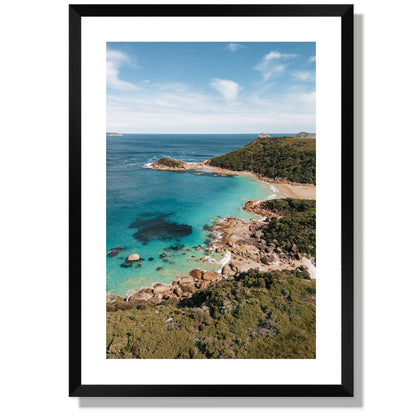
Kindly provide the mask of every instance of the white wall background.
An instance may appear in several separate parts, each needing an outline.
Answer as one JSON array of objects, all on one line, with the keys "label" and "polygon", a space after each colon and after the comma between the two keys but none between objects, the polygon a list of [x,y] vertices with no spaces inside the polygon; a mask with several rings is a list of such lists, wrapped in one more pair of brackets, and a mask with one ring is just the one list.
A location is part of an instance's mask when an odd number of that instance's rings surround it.
[{"label": "white wall background", "polygon": [[[22,1],[2,5],[0,30],[1,54],[0,77],[1,123],[0,148],[1,212],[0,219],[1,247],[0,286],[2,294],[1,309],[1,409],[7,415],[41,414],[45,415],[100,414],[129,414],[210,415],[214,413],[232,415],[253,414],[311,415],[316,414],[414,415],[416,411],[414,398],[416,362],[415,309],[416,275],[412,260],[415,254],[416,108],[416,47],[415,3],[411,1],[356,1],[356,216],[357,220],[356,241],[356,375],[357,398],[349,399],[145,399],[80,400],[67,398],[67,267],[67,204],[67,146],[67,66],[67,3],[60,0]],[[38,259],[44,249],[53,253],[47,263]]]}]

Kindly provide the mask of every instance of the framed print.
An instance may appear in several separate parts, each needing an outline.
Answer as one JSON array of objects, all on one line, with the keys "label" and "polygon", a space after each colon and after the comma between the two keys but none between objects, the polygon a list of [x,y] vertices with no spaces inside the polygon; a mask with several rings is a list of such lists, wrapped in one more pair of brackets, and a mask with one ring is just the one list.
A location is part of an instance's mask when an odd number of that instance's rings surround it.
[{"label": "framed print", "polygon": [[69,285],[70,307],[69,396],[353,396],[353,5],[69,5],[69,150],[70,162]]}]

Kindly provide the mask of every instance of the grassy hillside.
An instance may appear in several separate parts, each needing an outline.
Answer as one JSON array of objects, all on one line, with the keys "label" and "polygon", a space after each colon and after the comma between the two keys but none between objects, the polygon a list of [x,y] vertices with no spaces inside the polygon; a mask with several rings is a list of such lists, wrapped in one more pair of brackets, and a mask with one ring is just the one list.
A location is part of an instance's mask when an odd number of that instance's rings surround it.
[{"label": "grassy hillside", "polygon": [[157,306],[143,304],[134,309],[107,312],[107,358],[311,358],[315,358],[315,280],[309,280],[308,273],[295,271],[277,271],[265,273],[251,270],[241,274],[234,281],[220,281],[216,286],[194,294],[192,298],[184,301],[168,300]]},{"label": "grassy hillside", "polygon": [[210,164],[216,166],[233,170],[240,171],[246,170],[254,172],[269,178],[281,178],[296,182],[305,183],[316,183],[316,144],[315,140],[305,139],[299,139],[291,137],[273,138],[259,138],[250,143],[242,148],[218,157],[211,159]]},{"label": "grassy hillside", "polygon": [[272,220],[262,231],[264,240],[268,243],[272,243],[286,252],[293,252],[293,245],[296,245],[297,249],[300,253],[305,253],[315,257],[316,255],[316,201],[312,200],[307,200],[289,199],[280,199],[264,201],[262,207],[277,213],[284,218]]}]

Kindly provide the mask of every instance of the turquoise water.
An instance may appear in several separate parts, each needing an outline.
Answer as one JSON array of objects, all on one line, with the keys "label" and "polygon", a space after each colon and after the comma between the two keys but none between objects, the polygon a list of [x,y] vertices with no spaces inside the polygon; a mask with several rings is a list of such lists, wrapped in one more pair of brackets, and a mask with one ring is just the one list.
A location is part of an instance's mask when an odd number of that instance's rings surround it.
[{"label": "turquoise water", "polygon": [[[241,210],[246,200],[265,199],[273,193],[268,185],[243,176],[220,177],[208,172],[180,172],[158,171],[140,168],[145,164],[153,162],[162,157],[170,157],[190,162],[204,160],[239,148],[255,139],[255,135],[130,135],[107,136],[107,250],[123,248],[115,257],[107,257],[107,293],[123,295],[132,290],[137,290],[157,282],[169,283],[174,279],[187,274],[191,269],[200,267],[209,270],[218,270],[221,266],[216,262],[201,263],[200,259],[208,255],[202,249],[196,250],[196,246],[206,246],[213,236],[211,227],[217,219],[229,216],[250,219],[252,215]],[[127,256],[135,252],[146,260],[134,264],[129,268],[122,267]],[[213,260],[220,261],[222,254],[210,254]],[[159,256],[163,253],[167,254],[163,259]]]}]

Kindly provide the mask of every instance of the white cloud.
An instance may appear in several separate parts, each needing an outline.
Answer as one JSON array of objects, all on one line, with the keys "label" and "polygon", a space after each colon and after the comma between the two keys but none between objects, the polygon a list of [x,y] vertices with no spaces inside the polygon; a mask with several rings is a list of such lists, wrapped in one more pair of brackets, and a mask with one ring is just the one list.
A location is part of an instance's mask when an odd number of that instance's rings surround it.
[{"label": "white cloud", "polygon": [[262,59],[258,65],[254,68],[262,73],[264,81],[266,81],[279,75],[284,72],[285,68],[286,68],[286,64],[281,63],[281,61],[285,61],[298,56],[295,54],[289,54],[281,53],[277,51],[272,51],[265,55],[264,55]]},{"label": "white cloud", "polygon": [[278,51],[271,51],[270,53],[264,56],[264,59],[267,61],[271,61],[277,59],[288,59],[298,56],[295,54],[289,54],[281,53]]},{"label": "white cloud", "polygon": [[107,51],[107,61],[111,61],[116,62],[120,64],[125,63],[131,63],[131,61],[128,55],[123,52],[115,50],[109,49]]},{"label": "white cloud", "polygon": [[119,76],[120,74],[120,68],[125,65],[134,65],[128,56],[128,55],[120,51],[114,50],[107,50],[107,87],[116,89],[121,90],[133,90],[138,88],[135,85],[129,82],[121,80]]},{"label": "white cloud", "polygon": [[210,86],[212,87],[222,94],[226,101],[235,101],[241,88],[236,82],[229,80],[216,78],[211,80]]},{"label": "white cloud", "polygon": [[309,63],[316,62],[316,56],[312,56],[309,58],[309,62],[311,62]]},{"label": "white cloud", "polygon": [[225,112],[218,108],[216,112],[203,113],[189,111],[177,112],[155,112],[149,111],[133,112],[118,110],[110,107],[107,117],[109,131],[119,131],[123,133],[163,133],[167,134],[196,133],[229,133],[233,134],[244,133],[258,133],[264,131],[279,133],[296,133],[300,131],[315,131],[315,114],[287,111],[256,111],[250,110],[234,112]]},{"label": "white cloud", "polygon": [[235,43],[230,43],[227,45],[227,49],[233,52],[235,52],[239,50],[240,49],[245,48],[245,46],[241,44]]},{"label": "white cloud", "polygon": [[313,78],[313,76],[311,72],[307,71],[295,71],[291,73],[291,75],[295,80],[300,81],[305,81],[312,80]]},{"label": "white cloud", "polygon": [[257,133],[264,131],[279,133],[295,133],[301,131],[315,131],[315,116],[313,112],[299,112],[298,108],[294,109],[273,108],[263,108],[249,107],[242,109],[238,109],[221,106],[215,106],[208,109],[201,110],[206,104],[197,109],[187,106],[179,108],[168,108],[158,105],[150,108],[144,104],[139,109],[119,107],[113,104],[109,106],[107,116],[108,130],[124,133],[163,133],[167,134],[194,133]]},{"label": "white cloud", "polygon": [[125,133],[242,133],[254,133],[262,131],[267,131],[277,133],[294,133],[300,131],[315,131],[315,92],[306,90],[301,83],[294,90],[275,92],[264,86],[251,95],[237,105],[232,101],[223,100],[209,94],[198,93],[185,86],[186,90],[182,92],[174,90],[161,89],[158,85],[154,84],[137,91],[123,91],[108,95],[107,100],[107,130]]}]

